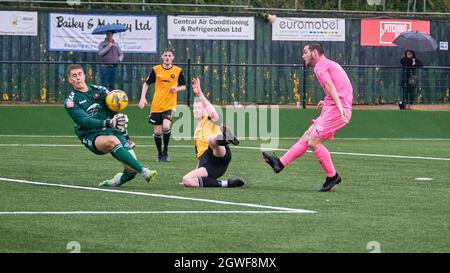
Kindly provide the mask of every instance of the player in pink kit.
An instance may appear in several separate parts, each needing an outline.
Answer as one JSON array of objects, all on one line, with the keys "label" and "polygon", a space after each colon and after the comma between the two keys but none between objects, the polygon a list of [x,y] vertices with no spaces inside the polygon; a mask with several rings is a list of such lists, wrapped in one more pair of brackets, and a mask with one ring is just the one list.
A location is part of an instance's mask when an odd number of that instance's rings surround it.
[{"label": "player in pink kit", "polygon": [[304,47],[303,52],[303,58],[306,66],[310,66],[314,67],[314,72],[325,93],[325,99],[319,102],[317,107],[322,109],[320,116],[316,119],[312,120],[312,124],[306,131],[296,144],[295,144],[280,158],[268,154],[263,151],[263,159],[271,166],[275,173],[278,173],[296,159],[306,153],[308,147],[312,150],[327,175],[325,182],[319,191],[323,192],[330,191],[341,182],[341,178],[335,169],[331,159],[330,153],[323,144],[324,140],[331,139],[344,126],[349,123],[352,113],[352,107],[353,91],[352,86],[345,72],[339,64],[326,58],[324,54],[323,46],[318,42],[312,42]]}]

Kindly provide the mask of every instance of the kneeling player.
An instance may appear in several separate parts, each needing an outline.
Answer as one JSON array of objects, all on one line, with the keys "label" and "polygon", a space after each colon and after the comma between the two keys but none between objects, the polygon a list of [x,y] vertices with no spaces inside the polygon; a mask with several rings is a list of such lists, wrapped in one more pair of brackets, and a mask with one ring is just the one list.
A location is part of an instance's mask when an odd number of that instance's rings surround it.
[{"label": "kneeling player", "polygon": [[157,174],[155,170],[150,170],[146,168],[137,160],[136,155],[132,149],[132,145],[127,141],[126,130],[128,119],[125,114],[117,114],[111,117],[112,114],[105,104],[105,98],[108,92],[105,87],[93,85],[88,86],[85,82],[85,76],[83,68],[79,64],[69,65],[67,72],[68,82],[72,85],[73,90],[65,101],[64,106],[69,115],[76,124],[75,129],[75,133],[84,145],[87,148],[92,152],[99,155],[110,153],[115,158],[123,164],[124,168],[123,172],[116,175],[113,179],[102,182],[99,186],[119,186],[134,178],[137,173],[141,174],[147,182],[153,182]]},{"label": "kneeling player", "polygon": [[192,82],[192,87],[196,97],[194,103],[194,117],[199,123],[196,128],[194,135],[194,142],[198,160],[199,160],[197,168],[186,174],[182,179],[182,184],[187,187],[239,187],[244,185],[243,181],[239,179],[218,180],[226,171],[231,160],[231,152],[228,144],[238,145],[239,141],[234,136],[228,128],[224,126],[220,126],[220,120],[218,115],[212,104],[207,100],[202,91],[200,85],[200,79],[194,78]]}]

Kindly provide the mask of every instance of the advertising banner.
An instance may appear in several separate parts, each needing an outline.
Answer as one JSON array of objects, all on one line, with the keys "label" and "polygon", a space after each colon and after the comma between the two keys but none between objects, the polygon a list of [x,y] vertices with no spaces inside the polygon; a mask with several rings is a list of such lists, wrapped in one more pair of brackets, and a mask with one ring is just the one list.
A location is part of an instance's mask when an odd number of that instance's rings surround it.
[{"label": "advertising banner", "polygon": [[38,22],[38,12],[8,11],[0,11],[0,35],[12,35],[33,36],[37,36]]},{"label": "advertising banner", "polygon": [[167,16],[168,24],[168,39],[179,39],[202,40],[254,40],[255,26],[254,21],[254,17],[234,17],[212,16]]},{"label": "advertising banner", "polygon": [[361,46],[397,46],[392,43],[399,34],[406,31],[415,31],[413,30],[424,32],[430,35],[430,21],[418,20],[392,19],[361,19]]},{"label": "advertising banner", "polygon": [[277,17],[277,18],[272,25],[272,40],[277,41],[345,41],[345,19],[329,18],[289,18]]},{"label": "advertising banner", "polygon": [[126,27],[127,31],[114,34],[113,38],[119,45],[123,52],[134,53],[153,53],[157,52],[157,17],[153,16],[119,15],[78,14],[55,13],[49,13],[49,50],[58,51],[86,51],[90,52],[98,50],[98,46],[106,37],[106,35],[93,35],[92,32],[96,28],[111,24],[119,24]]}]

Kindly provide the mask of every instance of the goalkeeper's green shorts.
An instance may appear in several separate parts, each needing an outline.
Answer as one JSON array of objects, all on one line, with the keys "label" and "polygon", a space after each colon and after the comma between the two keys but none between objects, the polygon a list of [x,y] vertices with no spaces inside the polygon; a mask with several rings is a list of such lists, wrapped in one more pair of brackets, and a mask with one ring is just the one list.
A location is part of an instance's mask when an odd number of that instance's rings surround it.
[{"label": "goalkeeper's green shorts", "polygon": [[86,135],[81,138],[81,140],[82,144],[92,152],[97,155],[101,155],[106,154],[103,152],[98,150],[95,146],[95,139],[99,136],[108,135],[112,135],[117,137],[125,149],[130,150],[132,149],[130,145],[127,140],[123,134],[123,133],[117,131],[113,131],[105,130],[106,131],[102,131]]}]

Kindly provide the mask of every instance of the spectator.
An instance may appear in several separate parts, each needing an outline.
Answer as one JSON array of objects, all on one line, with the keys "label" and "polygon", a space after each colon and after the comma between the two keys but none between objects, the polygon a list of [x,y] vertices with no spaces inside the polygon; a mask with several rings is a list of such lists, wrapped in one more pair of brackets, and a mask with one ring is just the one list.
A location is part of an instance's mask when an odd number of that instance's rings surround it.
[{"label": "spectator", "polygon": [[113,36],[113,32],[109,31],[106,33],[107,37],[99,44],[99,48],[98,53],[101,58],[101,62],[108,63],[101,65],[100,75],[101,85],[105,86],[109,90],[115,89],[115,83],[117,71],[117,67],[118,63],[122,62],[124,56],[121,49],[118,44],[114,41]]},{"label": "spectator", "polygon": [[412,105],[415,103],[416,91],[417,86],[418,78],[416,74],[416,68],[424,66],[420,60],[416,59],[415,52],[411,50],[406,50],[405,55],[400,61],[403,67],[402,87],[403,89],[402,100],[399,104],[400,109],[412,109]]}]

